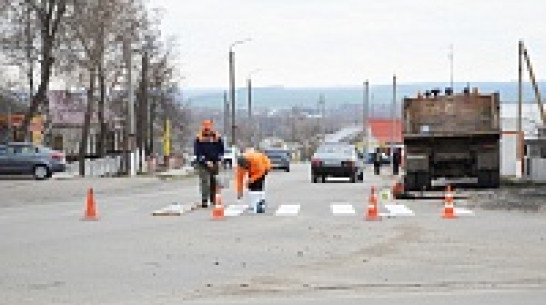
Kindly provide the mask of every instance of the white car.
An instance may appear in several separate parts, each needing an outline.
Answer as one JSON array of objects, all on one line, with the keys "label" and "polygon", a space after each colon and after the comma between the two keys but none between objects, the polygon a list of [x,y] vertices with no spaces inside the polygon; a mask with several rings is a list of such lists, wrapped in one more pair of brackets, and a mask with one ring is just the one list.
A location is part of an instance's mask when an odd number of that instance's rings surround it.
[{"label": "white car", "polygon": [[233,146],[234,147],[229,147],[225,148],[224,153],[222,160],[225,169],[226,168],[232,168],[235,163],[237,158],[239,154],[237,147]]}]

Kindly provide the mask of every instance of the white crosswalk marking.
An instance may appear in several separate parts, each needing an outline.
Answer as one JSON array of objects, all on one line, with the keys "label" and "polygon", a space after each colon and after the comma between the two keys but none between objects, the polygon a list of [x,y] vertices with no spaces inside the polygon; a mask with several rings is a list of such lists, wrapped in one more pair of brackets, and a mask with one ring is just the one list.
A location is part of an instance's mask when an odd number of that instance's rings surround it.
[{"label": "white crosswalk marking", "polygon": [[179,216],[187,212],[189,212],[196,208],[196,204],[187,204],[173,203],[173,204],[153,212],[152,213],[153,216]]},{"label": "white crosswalk marking", "polygon": [[408,208],[404,205],[400,204],[386,204],[385,207],[389,212],[388,216],[415,216],[414,212]]},{"label": "white crosswalk marking", "polygon": [[300,209],[300,205],[299,204],[295,204],[293,205],[280,205],[275,214],[277,216],[297,216],[299,213]]},{"label": "white crosswalk marking", "polygon": [[456,216],[473,216],[475,215],[473,211],[468,209],[459,207],[455,207],[454,212]]},{"label": "white crosswalk marking", "polygon": [[333,214],[337,216],[348,215],[354,215],[357,213],[351,204],[331,204],[331,209]]},{"label": "white crosswalk marking", "polygon": [[239,216],[244,213],[244,211],[249,207],[246,205],[229,205],[225,208],[224,213],[225,217]]}]

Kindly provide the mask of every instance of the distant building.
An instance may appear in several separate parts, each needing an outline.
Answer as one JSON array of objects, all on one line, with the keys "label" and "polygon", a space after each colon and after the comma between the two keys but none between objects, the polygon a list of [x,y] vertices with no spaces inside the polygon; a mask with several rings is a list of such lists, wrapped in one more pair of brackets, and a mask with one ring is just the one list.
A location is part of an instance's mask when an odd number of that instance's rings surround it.
[{"label": "distant building", "polygon": [[[69,159],[74,158],[78,155],[82,134],[82,130],[87,103],[87,97],[85,91],[77,92],[71,92],[64,90],[53,90],[48,92],[50,120],[49,131],[51,135],[51,147],[57,150],[64,151]],[[120,152],[122,149],[123,137],[122,122],[120,118],[107,108],[105,111],[105,120],[107,123],[107,135],[106,152],[111,154]],[[97,155],[97,141],[99,134],[99,124],[96,111],[94,111],[91,117],[90,126],[90,135],[86,151],[87,156],[92,157]]]},{"label": "distant building", "polygon": [[402,119],[369,119],[367,129],[368,127],[368,134],[370,135],[370,139],[368,141],[369,145],[367,149],[369,153],[373,151],[377,148],[383,148],[387,153],[389,150],[392,143],[396,147],[400,147],[403,145],[402,130]]}]

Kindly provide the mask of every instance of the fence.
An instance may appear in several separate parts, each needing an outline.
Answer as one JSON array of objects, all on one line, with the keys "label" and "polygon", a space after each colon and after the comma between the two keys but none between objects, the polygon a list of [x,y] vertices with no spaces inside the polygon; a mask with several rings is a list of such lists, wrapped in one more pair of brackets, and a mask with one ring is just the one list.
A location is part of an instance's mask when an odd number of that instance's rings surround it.
[{"label": "fence", "polygon": [[[107,157],[99,159],[85,159],[85,177],[103,177],[116,176],[121,172],[122,168],[122,156],[117,156],[115,157]],[[79,175],[79,162],[74,162],[67,164],[66,172],[75,176]]]}]

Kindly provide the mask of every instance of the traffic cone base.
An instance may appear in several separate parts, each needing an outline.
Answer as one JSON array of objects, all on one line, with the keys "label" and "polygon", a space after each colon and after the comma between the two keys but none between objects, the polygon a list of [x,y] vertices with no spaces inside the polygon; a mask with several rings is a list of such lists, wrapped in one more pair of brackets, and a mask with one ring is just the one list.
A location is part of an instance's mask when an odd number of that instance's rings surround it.
[{"label": "traffic cone base", "polygon": [[452,219],[456,218],[456,217],[454,209],[454,196],[450,185],[448,185],[447,188],[445,195],[444,202],[444,207],[442,213],[442,218],[447,219]]},{"label": "traffic cone base", "polygon": [[375,205],[369,205],[367,209],[366,220],[370,221],[379,220],[381,219],[378,214],[378,213],[377,209]]},{"label": "traffic cone base", "polygon": [[221,194],[218,192],[215,197],[215,201],[212,213],[212,218],[215,220],[220,220],[224,218],[224,206],[222,200]]},{"label": "traffic cone base", "polygon": [[87,195],[86,204],[86,208],[84,216],[81,220],[94,221],[98,220],[98,215],[96,207],[96,203],[94,197],[93,189],[91,187],[88,191]]},{"label": "traffic cone base", "polygon": [[448,206],[443,208],[442,218],[447,219],[452,219],[456,218],[453,206]]},{"label": "traffic cone base", "polygon": [[375,187],[372,187],[368,207],[366,211],[366,220],[372,221],[381,219],[378,213],[377,196]]}]

